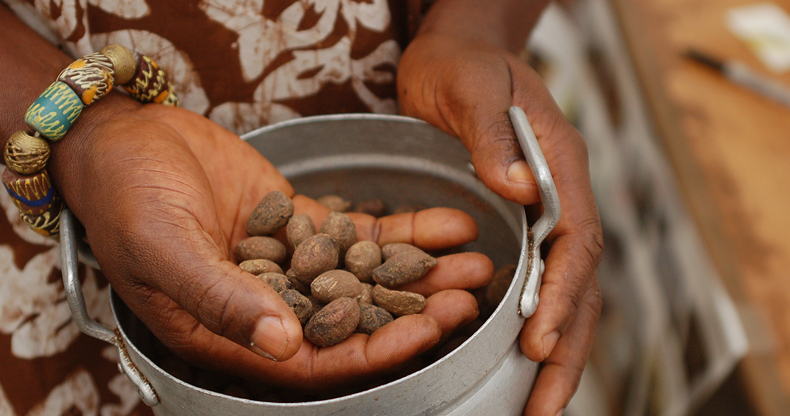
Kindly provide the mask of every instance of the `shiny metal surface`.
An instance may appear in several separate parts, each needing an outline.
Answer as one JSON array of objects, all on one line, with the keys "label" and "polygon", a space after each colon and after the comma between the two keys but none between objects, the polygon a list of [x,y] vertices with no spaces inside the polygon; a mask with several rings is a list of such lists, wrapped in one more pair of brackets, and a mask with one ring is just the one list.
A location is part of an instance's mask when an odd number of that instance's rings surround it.
[{"label": "shiny metal surface", "polygon": [[521,108],[513,106],[509,111],[510,118],[520,145],[537,183],[543,207],[543,213],[531,229],[533,236],[530,258],[535,260],[529,263],[528,278],[522,290],[520,298],[519,311],[524,318],[528,318],[533,315],[537,308],[539,301],[539,292],[542,281],[542,276],[545,266],[540,254],[540,245],[557,224],[561,215],[561,211],[558,193],[546,161],[533,131],[524,112]]}]

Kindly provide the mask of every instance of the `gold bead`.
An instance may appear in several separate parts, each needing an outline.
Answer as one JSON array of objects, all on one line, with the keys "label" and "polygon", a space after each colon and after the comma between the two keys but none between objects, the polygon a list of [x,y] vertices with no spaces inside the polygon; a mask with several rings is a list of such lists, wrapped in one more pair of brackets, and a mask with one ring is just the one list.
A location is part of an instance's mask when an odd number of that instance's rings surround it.
[{"label": "gold bead", "polygon": [[100,53],[108,57],[113,65],[115,85],[121,85],[127,83],[136,74],[136,60],[134,54],[128,49],[120,45],[112,44],[103,48]]},{"label": "gold bead", "polygon": [[43,138],[33,136],[23,131],[17,131],[10,137],[4,150],[4,158],[7,166],[15,172],[25,175],[30,175],[44,168],[50,155],[50,149],[48,143]]}]

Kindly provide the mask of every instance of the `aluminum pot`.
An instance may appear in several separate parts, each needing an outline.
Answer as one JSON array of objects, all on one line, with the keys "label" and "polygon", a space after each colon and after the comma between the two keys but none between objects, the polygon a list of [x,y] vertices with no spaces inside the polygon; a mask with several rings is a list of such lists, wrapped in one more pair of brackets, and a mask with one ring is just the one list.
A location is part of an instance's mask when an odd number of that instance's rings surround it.
[{"label": "aluminum pot", "polygon": [[167,373],[142,352],[147,331],[117,296],[112,296],[112,309],[119,326],[113,331],[88,317],[77,274],[78,253],[84,262],[99,267],[76,234],[74,217],[65,209],[62,216],[61,235],[64,277],[68,299],[75,321],[83,332],[116,345],[121,358],[119,368],[137,386],[141,396],[157,415],[214,416],[218,414],[307,416],[322,415],[521,415],[537,373],[537,365],[520,354],[517,337],[526,317],[535,310],[542,266],[539,250],[540,243],[559,219],[559,206],[551,176],[524,114],[519,109],[511,109],[511,117],[528,161],[539,182],[545,212],[532,228],[528,227],[524,209],[499,197],[485,187],[475,175],[466,150],[458,140],[423,122],[406,117],[379,115],[344,115],[303,118],[265,127],[242,137],[275,164],[299,193],[314,197],[330,193],[358,200],[380,198],[391,207],[411,203],[458,208],[470,214],[479,224],[479,239],[462,249],[486,253],[497,266],[518,263],[516,273],[504,299],[481,328],[452,352],[425,368],[392,382],[362,392],[328,400],[296,403],[272,403],[240,399],[192,386]]}]

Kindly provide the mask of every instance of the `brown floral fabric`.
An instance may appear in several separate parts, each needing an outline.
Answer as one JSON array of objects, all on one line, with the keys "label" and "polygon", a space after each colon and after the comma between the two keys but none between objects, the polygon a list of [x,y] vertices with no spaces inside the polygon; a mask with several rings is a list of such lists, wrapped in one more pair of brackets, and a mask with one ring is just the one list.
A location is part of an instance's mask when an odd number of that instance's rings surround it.
[{"label": "brown floral fabric", "polygon": [[395,70],[405,36],[406,6],[392,7],[384,0],[3,0],[28,23],[76,57],[97,51],[107,44],[117,43],[154,58],[168,73],[178,91],[183,107],[204,115],[230,130],[240,134],[264,125],[301,116],[345,112],[395,113]]},{"label": "brown floral fabric", "polygon": [[[22,20],[75,58],[99,50],[107,44],[118,43],[154,58],[166,71],[179,93],[182,106],[205,116],[238,134],[278,121],[309,115],[346,112],[396,113],[395,70],[406,37],[407,1],[389,3],[385,0],[3,0]],[[113,346],[80,334],[72,321],[61,279],[59,245],[28,230],[6,192],[0,192],[0,416],[45,415],[148,415],[152,412],[140,402],[135,389],[117,369],[118,356]],[[115,326],[109,306],[109,288],[101,273],[83,267],[81,278],[90,316],[107,326]]]}]

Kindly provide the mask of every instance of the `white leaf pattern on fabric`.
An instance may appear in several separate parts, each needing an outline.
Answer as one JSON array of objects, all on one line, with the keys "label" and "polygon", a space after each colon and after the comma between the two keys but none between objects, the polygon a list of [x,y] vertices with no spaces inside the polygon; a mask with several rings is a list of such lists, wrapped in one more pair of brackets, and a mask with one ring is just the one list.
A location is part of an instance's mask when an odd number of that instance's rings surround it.
[{"label": "white leaf pattern on fabric", "polygon": [[389,26],[391,18],[386,0],[375,0],[371,3],[362,2],[358,2],[350,0],[341,0],[343,15],[350,28],[350,32],[356,32],[356,21],[366,28],[373,31],[381,32]]},{"label": "white leaf pattern on fabric", "polygon": [[352,61],[352,85],[354,90],[362,101],[371,108],[374,113],[395,114],[398,112],[397,104],[394,99],[382,99],[373,94],[364,83],[365,79],[377,83],[388,83],[393,82],[393,73],[385,71],[378,71],[374,68],[384,64],[388,64],[394,67],[397,66],[400,55],[400,48],[394,40],[390,40],[381,44],[377,49],[367,56],[359,60]]},{"label": "white leaf pattern on fabric", "polygon": [[[262,2],[238,0],[231,2],[220,0],[206,0],[201,5],[210,17],[239,34],[239,51],[245,79],[250,80],[260,75],[271,61],[284,51],[291,49],[294,59],[273,70],[259,85],[253,95],[254,103],[226,103],[215,107],[208,116],[214,121],[234,131],[242,133],[264,125],[301,116],[297,112],[275,102],[308,97],[318,93],[326,83],[342,84],[350,80],[353,90],[373,112],[397,114],[397,104],[393,98],[380,99],[365,86],[365,82],[394,83],[392,72],[374,70],[382,64],[396,66],[400,56],[400,48],[394,40],[386,41],[370,54],[358,60],[351,60],[351,48],[358,23],[371,30],[384,31],[390,23],[390,14],[386,0],[375,0],[371,3],[359,3],[348,0],[308,0],[295,3],[282,12],[277,21],[271,21],[261,15]],[[348,34],[331,46],[314,50],[295,50],[318,44],[328,36],[334,27],[339,12],[349,27]],[[321,16],[313,27],[302,31],[297,30],[307,9],[312,6]],[[314,71],[318,71],[307,78],[299,76]]]},{"label": "white leaf pattern on fabric", "polygon": [[59,250],[55,248],[35,256],[21,269],[17,268],[12,248],[4,244],[0,249],[0,276],[4,276],[0,281],[0,329],[3,333],[10,334],[17,330],[32,316],[39,313],[44,309],[55,304],[62,295],[60,282],[50,283],[47,280],[59,258]]},{"label": "white leaf pattern on fabric", "polygon": [[89,0],[90,4],[100,8],[107,12],[126,19],[135,19],[143,17],[150,13],[150,9],[144,0]]},{"label": "white leaf pattern on fabric", "polygon": [[[54,44],[58,43],[58,37],[50,26],[50,21],[44,18],[35,7],[34,5],[22,0],[0,0],[1,3],[5,3],[22,21],[50,42]],[[4,416],[1,412],[0,416]]]},{"label": "white leaf pattern on fabric", "polygon": [[0,386],[0,416],[17,416],[13,409],[1,385]]},{"label": "white leaf pattern on fabric", "polygon": [[51,356],[57,353],[64,351],[79,334],[78,330],[71,320],[70,311],[66,302],[57,302],[42,308],[40,312],[13,332],[11,342],[11,350],[13,355],[20,358],[31,359],[38,357]]},{"label": "white leaf pattern on fabric", "polygon": [[37,405],[28,412],[28,416],[44,416],[61,415],[73,407],[79,410],[83,416],[95,416],[98,414],[99,394],[96,386],[90,375],[84,370],[79,370],[71,375],[61,384],[52,390],[45,401]]},{"label": "white leaf pattern on fabric", "polygon": [[[359,60],[351,60],[350,55],[350,39],[344,38],[331,47],[323,49],[293,52],[295,59],[279,67],[267,76],[254,93],[255,104],[239,103],[227,103],[217,107],[208,115],[212,120],[233,130],[245,132],[263,125],[298,117],[298,113],[279,104],[275,101],[306,97],[317,93],[324,84],[330,82],[340,84],[352,79],[352,86],[362,101],[375,112],[393,114],[397,113],[397,105],[394,99],[381,99],[374,95],[364,84],[365,79],[375,82],[392,82],[392,73],[384,71],[375,71],[376,67],[387,64],[396,65],[400,55],[400,50],[396,42],[391,40],[383,43],[371,54]],[[321,68],[314,76],[300,79],[298,75]],[[276,102],[271,105],[261,103]]]},{"label": "white leaf pattern on fabric", "polygon": [[[0,293],[0,331],[12,335],[11,342],[12,353],[19,358],[33,358],[53,355],[66,350],[77,336],[79,332],[72,320],[61,281],[49,282],[49,277],[53,271],[59,268],[60,256],[58,246],[35,256],[21,269],[17,268],[12,248],[3,244],[0,248]],[[97,285],[95,272],[91,269],[87,269],[83,289],[89,313],[93,318],[107,325],[113,326],[114,322],[109,304],[109,287],[99,290]]]},{"label": "white leaf pattern on fabric", "polygon": [[140,400],[136,387],[129,380],[125,375],[118,374],[109,381],[108,385],[108,389],[113,393],[120,398],[120,404],[106,404],[101,407],[100,412],[101,416],[125,416],[130,414],[138,404]]},{"label": "white leaf pattern on fabric", "polygon": [[[337,17],[340,0],[308,0],[294,3],[283,11],[276,21],[269,20],[261,14],[263,1],[254,2],[241,0],[230,1],[218,0],[205,0],[200,6],[208,16],[239,35],[238,43],[244,81],[251,81],[259,77],[266,67],[283,51],[311,46],[325,39],[333,30]],[[316,12],[322,14],[317,23],[310,28],[303,30],[298,29],[306,11],[310,6],[314,6]]]},{"label": "white leaf pattern on fabric", "polygon": [[[58,12],[57,18],[51,21],[50,27],[63,39],[69,38],[75,31],[80,23],[86,28],[88,28],[88,12],[82,13],[82,19],[80,22],[77,17],[77,10],[78,6],[82,11],[87,11],[87,0],[35,0],[34,5],[39,12],[45,16],[52,16],[53,6]],[[83,36],[75,42],[69,41],[62,42],[68,51],[73,56],[77,56],[79,51],[90,47],[89,41],[87,36]]]},{"label": "white leaf pattern on fabric", "polygon": [[161,67],[167,71],[169,80],[175,87],[181,102],[182,106],[203,115],[209,107],[209,101],[201,84],[198,74],[194,71],[192,62],[187,55],[178,49],[169,41],[151,32],[140,30],[123,30],[104,34],[95,34],[91,36],[92,47],[90,51],[82,51],[86,54],[110,44],[119,44],[153,58]]},{"label": "white leaf pattern on fabric", "polygon": [[269,104],[265,103],[235,103],[229,102],[216,107],[211,112],[208,117],[213,121],[232,131],[242,134],[253,130],[265,125],[300,117],[301,115],[285,105],[274,103]]},{"label": "white leaf pattern on fabric", "polygon": [[[65,292],[62,285],[58,285],[59,302],[41,308],[38,316],[22,325],[12,336],[12,351],[15,356],[22,358],[32,358],[44,356],[50,356],[63,351],[79,336],[79,331],[72,319],[71,313],[65,298]],[[97,283],[95,271],[89,267],[86,271],[82,289],[89,316],[98,322],[110,327],[114,327],[115,323],[109,303],[109,286],[99,290]]]}]

